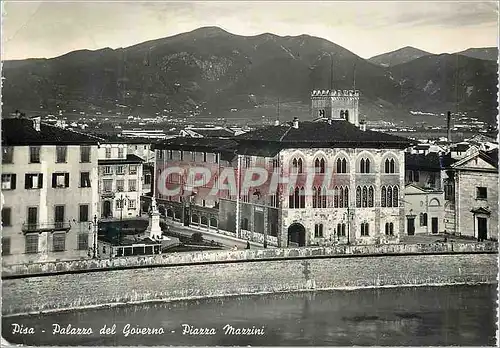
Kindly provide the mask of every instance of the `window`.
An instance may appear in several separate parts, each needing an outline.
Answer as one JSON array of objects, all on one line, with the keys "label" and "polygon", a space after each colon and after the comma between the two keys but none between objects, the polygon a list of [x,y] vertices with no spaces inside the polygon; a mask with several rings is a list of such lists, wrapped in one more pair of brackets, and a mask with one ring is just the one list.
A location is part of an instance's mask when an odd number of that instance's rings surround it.
[{"label": "window", "polygon": [[40,153],[41,149],[40,146],[31,146],[29,147],[30,155],[30,163],[40,163]]},{"label": "window", "polygon": [[184,159],[184,152],[183,151],[179,151],[180,161],[183,161]]},{"label": "window", "polygon": [[394,159],[386,159],[385,161],[385,165],[384,172],[387,173],[395,173],[395,163]]},{"label": "window", "polygon": [[428,217],[427,213],[420,213],[420,226],[427,226],[427,221]]},{"label": "window", "polygon": [[27,222],[28,225],[37,225],[38,221],[38,208],[36,207],[28,207]]},{"label": "window", "polygon": [[2,237],[2,256],[5,255],[9,255],[11,252],[11,242],[10,237]]},{"label": "window", "polygon": [[243,218],[242,220],[241,229],[245,230],[249,230],[249,220],[247,218]]},{"label": "window", "polygon": [[214,163],[219,163],[219,154],[213,154],[214,158]]},{"label": "window", "polygon": [[356,189],[356,207],[359,208],[361,207],[361,188],[359,185]]},{"label": "window", "polygon": [[124,167],[125,166],[117,166],[116,169],[116,174],[119,175],[124,175],[125,172]]},{"label": "window", "polygon": [[248,193],[246,194],[242,194],[241,197],[242,202],[247,203],[251,200],[249,200],[249,195]]},{"label": "window", "polygon": [[203,162],[207,162],[207,153],[205,152],[203,152]]},{"label": "window", "polygon": [[487,188],[485,187],[477,187],[476,192],[476,198],[479,199],[487,199]]},{"label": "window", "polygon": [[151,183],[151,174],[147,174],[145,175],[144,176],[144,184],[146,185],[150,185]]},{"label": "window", "polygon": [[338,223],[337,226],[337,236],[341,237],[345,237],[346,235],[346,224],[344,223]]},{"label": "window", "polygon": [[78,241],[77,239],[78,246],[78,250],[87,250],[89,246],[88,239],[88,234],[86,233],[81,233],[79,234],[78,235]]},{"label": "window", "polygon": [[83,204],[79,206],[79,222],[88,222],[89,220],[89,205],[87,204]]},{"label": "window", "polygon": [[131,210],[135,210],[137,205],[136,204],[136,200],[129,200],[128,203],[128,209]]},{"label": "window", "polygon": [[373,207],[374,205],[374,190],[372,186],[371,185],[368,189],[368,207]]},{"label": "window", "polygon": [[124,156],[124,149],[121,147],[119,147],[118,150],[118,158],[123,158]]},{"label": "window", "polygon": [[124,200],[120,200],[120,199],[116,201],[116,208],[119,209],[123,209],[124,205]]},{"label": "window", "polygon": [[133,180],[129,180],[128,185],[128,191],[129,191],[133,192],[137,190],[136,184],[137,182],[134,178]]},{"label": "window", "polygon": [[303,162],[301,158],[297,158],[299,159],[294,158],[292,161],[292,173],[302,173],[303,171]]},{"label": "window", "polygon": [[90,172],[80,172],[80,187],[82,188],[91,187],[90,176]]},{"label": "window", "polygon": [[391,221],[391,223],[386,223],[385,226],[385,235],[392,236],[394,235],[394,225]]},{"label": "window", "polygon": [[111,149],[112,151],[111,147],[106,147],[105,150],[105,158],[109,159],[110,157],[111,159]]},{"label": "window", "polygon": [[2,187],[1,185],[2,190],[14,190],[16,187],[16,174],[2,174]]},{"label": "window", "polygon": [[338,158],[336,162],[336,165],[337,173],[347,173],[347,161],[344,157],[343,159],[339,158]]},{"label": "window", "polygon": [[369,224],[367,223],[361,223],[361,236],[369,236]]},{"label": "window", "polygon": [[10,146],[2,146],[2,163],[5,164],[9,163],[13,163],[13,157],[14,147]]},{"label": "window", "polygon": [[303,187],[302,188],[296,187],[295,189],[291,188],[290,187],[289,204],[289,208],[295,209],[300,208],[305,208],[305,191]]},{"label": "window", "polygon": [[25,245],[25,252],[28,253],[37,253],[38,251],[38,238],[39,238],[38,234],[28,234],[27,236],[26,234]]},{"label": "window", "polygon": [[395,186],[393,188],[393,201],[392,206],[394,207],[398,207],[399,205],[399,195],[398,188],[399,187]]},{"label": "window", "polygon": [[370,173],[370,159],[366,158],[362,158],[360,162],[360,172],[363,173]]},{"label": "window", "polygon": [[54,215],[55,227],[58,228],[62,228],[64,224],[65,216],[65,206],[63,205],[56,205],[54,208]]},{"label": "window", "polygon": [[90,163],[91,161],[91,147],[89,146],[80,146],[80,162],[83,163]]},{"label": "window", "polygon": [[272,158],[272,165],[273,171],[277,171],[277,170],[279,167],[279,160],[278,158],[274,158],[273,160]]},{"label": "window", "polygon": [[56,146],[56,163],[65,163],[67,159],[67,146]]},{"label": "window", "polygon": [[244,158],[244,168],[250,168],[251,164],[251,157],[247,156],[245,157]]},{"label": "window", "polygon": [[325,111],[326,110],[323,109],[319,110],[319,117],[323,118],[324,116],[325,118]]},{"label": "window", "polygon": [[322,157],[321,159],[317,158],[315,161],[315,172],[318,173],[324,174],[325,172],[325,161]]},{"label": "window", "polygon": [[358,186],[356,189],[356,207],[360,208],[361,207],[365,208],[368,207],[373,207],[374,205],[374,188],[371,186],[368,187],[364,186]]},{"label": "window", "polygon": [[116,188],[118,192],[123,192],[124,190],[124,180],[117,180],[116,183]]},{"label": "window", "polygon": [[384,185],[381,189],[381,207],[386,207],[387,201],[386,202],[387,196],[387,190],[385,186]]},{"label": "window", "polygon": [[103,182],[103,192],[111,192],[112,190],[112,186],[113,180],[111,179],[104,179]]},{"label": "window", "polygon": [[269,204],[273,207],[277,207],[275,208],[279,207],[279,194],[277,191],[275,194],[271,195],[271,204]]},{"label": "window", "polygon": [[106,175],[111,175],[112,173],[112,167],[110,166],[105,166],[103,169],[103,174]]},{"label": "window", "polygon": [[317,238],[323,238],[323,224],[315,224],[315,228],[314,237]]},{"label": "window", "polygon": [[196,161],[196,152],[192,151],[194,152],[191,152],[191,161],[194,162]]},{"label": "window", "polygon": [[43,174],[39,173],[35,174],[25,174],[25,189],[33,189],[42,188],[43,186]]},{"label": "window", "polygon": [[2,226],[11,226],[11,208],[9,207],[3,207],[2,210]]},{"label": "window", "polygon": [[55,188],[65,188],[69,187],[69,173],[53,173],[52,176],[52,187]]},{"label": "window", "polygon": [[363,186],[362,191],[362,206],[363,208],[368,207],[368,196],[367,187],[365,186]]},{"label": "window", "polygon": [[314,187],[313,190],[313,208],[325,208],[327,207],[326,190],[325,188],[318,187]]},{"label": "window", "polygon": [[399,205],[399,191],[398,186],[390,187],[392,186],[383,186],[381,189],[381,207],[398,207]]},{"label": "window", "polygon": [[54,233],[53,236],[53,251],[56,252],[60,252],[65,251],[65,245],[66,237],[66,233]]},{"label": "window", "polygon": [[135,165],[130,165],[129,168],[129,175],[136,175],[137,173],[137,166]]}]

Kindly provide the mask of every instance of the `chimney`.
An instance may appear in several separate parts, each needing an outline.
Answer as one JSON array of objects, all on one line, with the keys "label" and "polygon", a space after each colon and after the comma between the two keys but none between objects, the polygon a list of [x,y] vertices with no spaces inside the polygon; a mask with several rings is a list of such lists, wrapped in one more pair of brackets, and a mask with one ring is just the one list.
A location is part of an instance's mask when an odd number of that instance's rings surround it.
[{"label": "chimney", "polygon": [[359,123],[359,127],[362,131],[366,131],[366,121],[362,120]]},{"label": "chimney", "polygon": [[451,142],[451,113],[449,110],[447,113],[447,139],[450,144]]},{"label": "chimney", "polygon": [[37,116],[32,118],[33,126],[34,129],[38,132],[40,132],[41,128],[41,117],[39,116]]},{"label": "chimney", "polygon": [[299,127],[299,120],[296,116],[295,118],[294,116],[293,123],[292,127],[296,129],[300,128]]}]

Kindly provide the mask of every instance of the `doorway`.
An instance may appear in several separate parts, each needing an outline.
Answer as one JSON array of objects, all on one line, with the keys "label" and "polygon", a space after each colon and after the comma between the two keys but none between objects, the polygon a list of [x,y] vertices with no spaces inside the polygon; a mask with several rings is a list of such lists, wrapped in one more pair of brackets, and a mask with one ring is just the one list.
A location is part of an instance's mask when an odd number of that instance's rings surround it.
[{"label": "doorway", "polygon": [[438,226],[438,218],[436,217],[432,217],[431,220],[431,230],[432,234],[437,234],[438,232],[439,227]]},{"label": "doorway", "polygon": [[65,216],[65,206],[63,205],[59,205],[55,206],[55,212],[54,216],[55,226],[57,228],[63,228]]},{"label": "doorway", "polygon": [[415,217],[407,217],[407,234],[411,236],[415,234]]},{"label": "doorway", "polygon": [[296,246],[300,247],[305,246],[306,242],[305,241],[305,229],[303,225],[299,223],[293,223],[288,229],[288,246],[292,247]]},{"label": "doorway", "polygon": [[487,238],[487,218],[481,217],[477,217],[478,235],[478,241],[485,241]]},{"label": "doorway", "polygon": [[103,204],[103,211],[102,216],[105,218],[107,218],[111,216],[111,202],[109,200],[105,200]]}]

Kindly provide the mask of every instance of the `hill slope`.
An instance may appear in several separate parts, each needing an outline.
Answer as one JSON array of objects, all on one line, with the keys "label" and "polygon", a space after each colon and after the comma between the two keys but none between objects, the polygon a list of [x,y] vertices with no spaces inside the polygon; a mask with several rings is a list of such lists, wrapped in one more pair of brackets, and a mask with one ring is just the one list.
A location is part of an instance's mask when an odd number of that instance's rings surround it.
[{"label": "hill slope", "polygon": [[369,61],[375,64],[387,67],[391,67],[400,64],[406,63],[423,56],[431,55],[431,53],[409,46],[397,50],[379,55],[369,58]]},{"label": "hill slope", "polygon": [[456,53],[458,54],[473,58],[488,60],[492,61],[497,62],[498,58],[498,48],[496,47],[486,47],[482,48],[470,48],[466,50]]},{"label": "hill slope", "polygon": [[[422,87],[423,81],[440,81],[436,63],[422,58],[400,65],[392,70],[369,62],[342,47],[323,39],[306,35],[281,37],[268,33],[250,37],[234,35],[216,27],[207,27],[170,37],[146,42],[123,49],[80,50],[52,59],[35,59],[20,61],[6,61],[4,65],[3,108],[8,112],[16,109],[54,112],[58,110],[118,111],[124,114],[143,114],[168,113],[181,116],[203,114],[219,114],[232,109],[250,109],[275,104],[278,98],[284,103],[299,102],[308,106],[311,89],[330,89],[332,74],[334,89],[352,89],[354,84],[361,92],[361,112],[371,118],[385,117],[390,112],[412,108],[441,107],[440,103],[449,102],[454,90],[450,85],[440,84],[441,93],[430,93]],[[478,64],[477,60],[461,56],[459,69],[463,77],[463,84],[474,88],[474,98],[465,99],[462,106],[466,108],[476,108],[478,99],[482,101],[482,108],[490,108],[496,100],[483,86],[496,84],[496,66]],[[448,68],[451,75],[456,67],[452,64]],[[419,77],[420,69],[425,69],[425,75]],[[481,66],[480,77],[475,76]],[[332,60],[334,68],[331,74]]]}]

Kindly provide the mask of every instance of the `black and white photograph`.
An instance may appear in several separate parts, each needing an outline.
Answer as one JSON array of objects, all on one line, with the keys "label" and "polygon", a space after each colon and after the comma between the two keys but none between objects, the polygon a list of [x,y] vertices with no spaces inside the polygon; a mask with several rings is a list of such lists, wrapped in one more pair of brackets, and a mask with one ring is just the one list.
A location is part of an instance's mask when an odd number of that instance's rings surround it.
[{"label": "black and white photograph", "polygon": [[20,1],[2,1],[1,52],[1,251],[1,346],[310,346],[498,346],[498,316],[499,147],[498,124],[499,1]]}]

